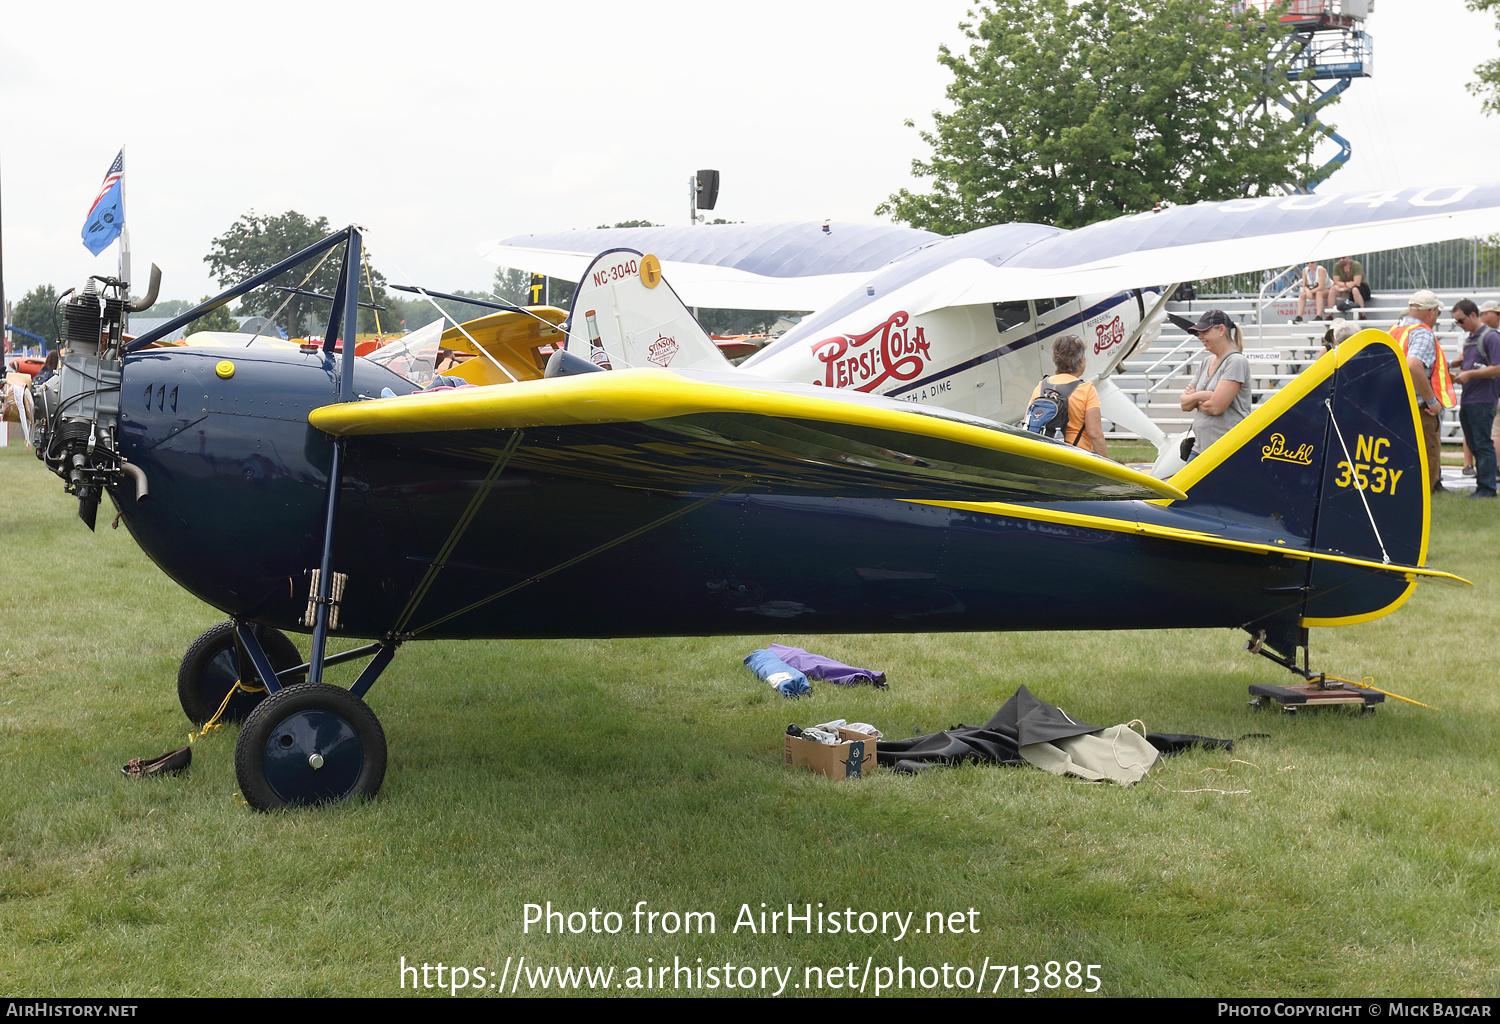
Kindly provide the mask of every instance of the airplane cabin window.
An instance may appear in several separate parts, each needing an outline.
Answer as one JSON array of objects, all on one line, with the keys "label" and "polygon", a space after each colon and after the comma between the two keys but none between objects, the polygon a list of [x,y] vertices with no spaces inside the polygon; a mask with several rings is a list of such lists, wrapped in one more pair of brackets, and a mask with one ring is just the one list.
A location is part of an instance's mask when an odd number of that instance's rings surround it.
[{"label": "airplane cabin window", "polygon": [[1003,334],[1015,327],[1030,321],[1031,317],[1029,306],[1026,300],[993,304],[994,312],[998,331]]},{"label": "airplane cabin window", "polygon": [[1033,300],[1038,317],[1054,310],[1065,306],[1076,301],[1076,296],[1072,297],[1058,297]]}]

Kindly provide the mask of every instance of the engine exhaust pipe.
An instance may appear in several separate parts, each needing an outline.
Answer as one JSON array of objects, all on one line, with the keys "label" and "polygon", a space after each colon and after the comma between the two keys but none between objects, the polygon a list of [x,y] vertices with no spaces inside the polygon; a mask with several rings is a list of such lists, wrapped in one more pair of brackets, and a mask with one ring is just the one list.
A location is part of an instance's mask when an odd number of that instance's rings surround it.
[{"label": "engine exhaust pipe", "polygon": [[122,460],[121,467],[134,483],[136,488],[135,499],[138,503],[144,501],[148,496],[148,487],[146,475],[141,468],[126,461]]},{"label": "engine exhaust pipe", "polygon": [[153,263],[150,270],[148,290],[145,296],[129,304],[130,312],[141,312],[151,307],[157,299],[161,277],[161,272],[158,266]]}]

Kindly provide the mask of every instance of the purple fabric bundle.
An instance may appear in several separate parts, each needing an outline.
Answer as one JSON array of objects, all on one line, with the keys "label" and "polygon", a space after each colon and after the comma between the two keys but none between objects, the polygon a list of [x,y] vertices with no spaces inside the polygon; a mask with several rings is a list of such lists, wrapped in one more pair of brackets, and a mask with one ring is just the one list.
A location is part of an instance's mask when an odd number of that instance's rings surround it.
[{"label": "purple fabric bundle", "polygon": [[869,684],[879,688],[886,688],[885,673],[877,671],[855,667],[800,649],[772,643],[769,649],[775,656],[792,668],[803,673],[808,677],[846,686]]}]

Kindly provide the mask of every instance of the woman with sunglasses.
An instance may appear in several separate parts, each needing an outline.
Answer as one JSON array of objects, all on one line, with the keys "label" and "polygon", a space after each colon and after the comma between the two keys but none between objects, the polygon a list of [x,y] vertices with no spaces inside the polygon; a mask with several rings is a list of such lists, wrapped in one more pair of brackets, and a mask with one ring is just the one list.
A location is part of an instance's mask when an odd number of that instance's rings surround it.
[{"label": "woman with sunglasses", "polygon": [[1188,460],[1195,458],[1247,416],[1251,407],[1251,375],[1248,359],[1244,356],[1241,330],[1222,310],[1209,310],[1188,330],[1199,338],[1208,353],[1180,398],[1180,409],[1193,413],[1194,445]]}]

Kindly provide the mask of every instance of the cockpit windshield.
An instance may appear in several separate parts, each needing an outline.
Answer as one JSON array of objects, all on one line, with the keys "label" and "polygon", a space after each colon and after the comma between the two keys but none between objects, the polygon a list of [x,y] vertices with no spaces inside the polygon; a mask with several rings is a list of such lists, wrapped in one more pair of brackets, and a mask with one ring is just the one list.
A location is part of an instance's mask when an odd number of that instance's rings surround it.
[{"label": "cockpit windshield", "polygon": [[422,386],[431,382],[435,374],[435,366],[441,347],[440,343],[446,321],[439,319],[381,347],[366,357]]}]

